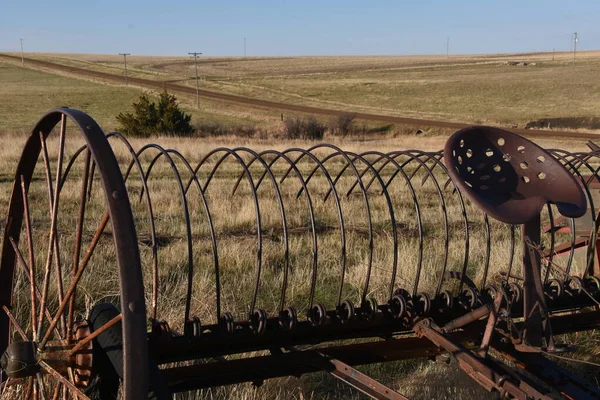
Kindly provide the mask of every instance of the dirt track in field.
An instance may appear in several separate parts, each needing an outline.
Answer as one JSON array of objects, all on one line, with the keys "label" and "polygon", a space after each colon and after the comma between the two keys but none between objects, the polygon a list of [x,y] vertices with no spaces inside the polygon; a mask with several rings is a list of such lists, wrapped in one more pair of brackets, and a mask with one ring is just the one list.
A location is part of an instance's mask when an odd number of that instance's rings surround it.
[{"label": "dirt track in field", "polygon": [[[202,89],[198,91],[202,97],[211,99],[237,103],[255,107],[322,115],[337,116],[353,110],[344,111],[310,106],[289,104],[222,93]],[[412,125],[418,127],[432,127],[458,129],[473,125],[471,124],[412,118],[356,112],[356,118],[373,121],[404,125]],[[25,58],[26,64],[54,70],[61,71],[83,76],[103,79],[109,81],[123,83],[123,76],[64,65],[35,59]],[[570,131],[518,129],[509,129],[513,132],[524,135],[539,137],[566,137],[586,139],[600,139],[600,134]],[[196,88],[165,82],[133,77],[128,77],[129,82],[137,86],[161,90],[166,89],[170,91],[196,95]],[[22,57],[0,54],[0,58],[20,61]]]}]

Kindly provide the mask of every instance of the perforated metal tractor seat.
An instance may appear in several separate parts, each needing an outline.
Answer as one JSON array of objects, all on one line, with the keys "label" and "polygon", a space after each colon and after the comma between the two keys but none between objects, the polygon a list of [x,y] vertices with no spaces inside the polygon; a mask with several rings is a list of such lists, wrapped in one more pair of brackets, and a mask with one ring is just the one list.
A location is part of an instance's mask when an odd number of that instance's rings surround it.
[{"label": "perforated metal tractor seat", "polygon": [[503,222],[513,224],[523,224],[539,216],[542,208],[547,202],[555,203],[559,212],[566,217],[580,217],[586,212],[587,202],[582,188],[569,171],[547,152],[536,144],[516,134],[497,128],[477,126],[462,129],[450,137],[444,148],[444,160],[452,179],[470,199],[489,215]]}]

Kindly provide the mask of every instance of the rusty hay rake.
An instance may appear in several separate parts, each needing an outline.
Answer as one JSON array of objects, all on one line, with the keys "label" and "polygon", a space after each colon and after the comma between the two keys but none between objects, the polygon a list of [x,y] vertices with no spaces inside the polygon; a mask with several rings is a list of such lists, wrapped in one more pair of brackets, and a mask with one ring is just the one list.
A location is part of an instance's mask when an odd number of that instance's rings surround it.
[{"label": "rusty hay rake", "polygon": [[61,108],[50,111],[35,126],[18,161],[4,230],[0,276],[0,346],[2,377],[0,393],[8,398],[168,398],[174,393],[232,384],[325,371],[374,398],[407,398],[352,367],[360,365],[451,354],[462,369],[486,390],[519,399],[600,398],[600,389],[552,362],[551,356],[573,350],[557,340],[555,335],[597,329],[600,324],[600,273],[597,249],[600,149],[590,142],[590,152],[582,153],[543,149],[518,135],[497,128],[471,127],[454,133],[443,151],[398,150],[349,152],[328,144],[317,144],[308,149],[260,150],[222,147],[196,154],[193,149],[167,149],[155,144],[139,145],[118,133],[105,134],[91,117],[73,109]]}]

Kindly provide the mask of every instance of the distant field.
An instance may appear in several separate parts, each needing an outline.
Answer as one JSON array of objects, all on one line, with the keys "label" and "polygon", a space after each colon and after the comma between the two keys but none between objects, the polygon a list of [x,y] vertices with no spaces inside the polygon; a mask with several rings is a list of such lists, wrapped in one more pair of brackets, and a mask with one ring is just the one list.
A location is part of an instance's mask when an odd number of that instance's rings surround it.
[{"label": "distant field", "polygon": [[[30,130],[40,117],[51,108],[65,106],[82,110],[93,116],[106,131],[115,130],[119,127],[115,117],[121,112],[131,110],[131,103],[137,100],[142,93],[139,88],[101,84],[89,80],[75,79],[53,73],[20,67],[20,65],[0,61],[0,129],[0,133]],[[260,125],[264,119],[260,113],[253,115],[235,106],[224,107],[224,103],[218,103],[205,99],[200,110],[194,109],[193,100],[182,99],[184,111],[192,114],[192,121],[218,121],[223,123],[240,125],[245,124]]]},{"label": "distant field", "polygon": [[[471,123],[486,123],[522,127],[529,122],[545,118],[596,118],[600,99],[600,51],[578,53],[575,68],[572,64],[572,53],[546,53],[483,55],[432,56],[280,57],[221,58],[199,57],[199,68],[202,87],[209,90],[286,103],[317,106],[343,110]],[[131,76],[195,86],[193,60],[187,57],[165,57],[131,56],[128,59]],[[40,54],[27,55],[39,59],[111,73],[123,70],[122,57],[114,55]],[[525,61],[536,65],[520,66],[505,65],[512,62]],[[557,128],[578,128],[572,125]]]}]

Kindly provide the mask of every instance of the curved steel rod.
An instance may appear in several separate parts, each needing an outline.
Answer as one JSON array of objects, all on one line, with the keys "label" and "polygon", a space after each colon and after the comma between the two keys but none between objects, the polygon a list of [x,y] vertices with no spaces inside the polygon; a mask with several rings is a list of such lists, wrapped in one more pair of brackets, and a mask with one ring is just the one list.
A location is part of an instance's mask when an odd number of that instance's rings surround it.
[{"label": "curved steel rod", "polygon": [[167,149],[167,152],[177,157],[184,165],[190,174],[197,188],[201,198],[209,229],[211,241],[211,248],[213,256],[213,265],[215,273],[215,281],[216,313],[217,319],[221,319],[221,289],[219,267],[218,249],[215,230],[213,221],[207,199],[200,183],[197,177],[187,159],[179,152],[173,149]]},{"label": "curved steel rod", "polygon": [[164,157],[170,166],[176,181],[180,193],[181,201],[183,207],[186,226],[186,230],[188,255],[188,276],[187,293],[185,309],[184,324],[188,322],[189,318],[191,302],[193,273],[194,275],[193,260],[192,236],[189,209],[188,206],[187,198],[185,194],[182,180],[178,169],[174,161],[168,152],[159,145],[150,143],[144,146],[138,151],[137,156],[139,157],[144,153],[152,149],[158,151],[158,154],[154,157],[143,178],[144,182],[148,180],[152,170],[152,167],[160,157]]}]

